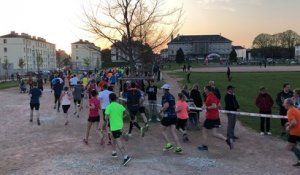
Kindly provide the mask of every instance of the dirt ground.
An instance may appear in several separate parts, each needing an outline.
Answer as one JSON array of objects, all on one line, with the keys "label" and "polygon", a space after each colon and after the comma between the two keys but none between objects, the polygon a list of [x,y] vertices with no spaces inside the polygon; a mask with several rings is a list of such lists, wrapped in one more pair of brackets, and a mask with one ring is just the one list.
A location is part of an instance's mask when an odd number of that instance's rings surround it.
[{"label": "dirt ground", "polygon": [[[17,89],[0,90],[1,111],[0,116],[0,158],[0,174],[33,175],[47,174],[52,175],[86,175],[90,174],[109,175],[121,174],[136,175],[159,175],[184,175],[209,174],[215,175],[222,174],[255,174],[278,175],[282,174],[295,175],[300,174],[300,169],[290,166],[297,161],[293,154],[284,150],[286,142],[270,136],[261,136],[256,132],[242,126],[238,123],[236,129],[236,135],[241,138],[234,145],[234,149],[230,151],[227,145],[222,141],[215,138],[209,138],[209,152],[201,152],[197,150],[197,146],[201,143],[201,131],[189,131],[190,143],[182,143],[184,151],[183,155],[178,155],[172,152],[163,152],[162,149],[165,143],[160,132],[160,127],[158,123],[151,123],[150,129],[146,134],[144,138],[140,137],[137,130],[133,130],[133,135],[126,144],[130,154],[134,159],[125,167],[121,166],[122,157],[115,159],[111,158],[111,150],[110,146],[100,146],[98,136],[93,132],[88,146],[82,143],[86,127],[87,119],[86,110],[81,114],[80,118],[73,117],[73,105],[70,111],[71,116],[69,125],[65,126],[62,112],[58,113],[53,109],[53,95],[47,87],[41,100],[41,126],[37,126],[36,121],[29,123],[29,98],[27,94],[19,94]],[[173,92],[176,92],[177,87],[175,78],[164,75],[166,81],[174,85]],[[222,124],[221,133],[225,134],[227,124],[226,117],[222,116]]]}]

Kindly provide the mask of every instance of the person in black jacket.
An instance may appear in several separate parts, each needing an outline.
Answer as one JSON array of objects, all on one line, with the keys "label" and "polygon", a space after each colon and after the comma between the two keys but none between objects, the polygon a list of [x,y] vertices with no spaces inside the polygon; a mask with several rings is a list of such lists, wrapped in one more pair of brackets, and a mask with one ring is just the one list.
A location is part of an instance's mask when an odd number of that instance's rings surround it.
[{"label": "person in black jacket", "polygon": [[[292,98],[293,96],[293,91],[292,93],[290,85],[289,83],[285,83],[283,86],[283,90],[278,93],[277,95],[276,102],[280,109],[279,114],[280,115],[285,116],[287,115],[287,111],[283,105],[284,100],[288,98]],[[287,123],[287,119],[283,119],[285,118],[281,119],[282,132],[281,134],[282,136],[286,134],[285,129],[285,124]]]},{"label": "person in black jacket", "polygon": [[[227,87],[227,94],[225,96],[225,110],[232,111],[237,111],[239,109],[239,105],[235,95],[234,92],[234,87],[230,85],[228,86]],[[237,139],[239,138],[235,136],[234,132],[236,121],[236,114],[231,114],[229,113],[227,114],[228,118],[227,136],[227,137],[233,139]]]},{"label": "person in black jacket", "polygon": [[[190,93],[190,97],[193,101],[196,107],[197,107],[201,108],[203,105],[203,103],[201,95],[199,88],[199,86],[195,84],[193,87],[193,88]],[[200,113],[200,112],[201,111],[197,110],[198,118]]]}]

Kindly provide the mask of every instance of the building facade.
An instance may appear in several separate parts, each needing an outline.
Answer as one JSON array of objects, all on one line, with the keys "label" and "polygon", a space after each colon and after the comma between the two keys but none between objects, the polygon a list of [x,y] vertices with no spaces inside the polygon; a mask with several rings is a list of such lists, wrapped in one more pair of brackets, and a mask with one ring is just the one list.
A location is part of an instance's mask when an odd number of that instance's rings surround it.
[{"label": "building facade", "polygon": [[84,70],[92,70],[96,69],[101,68],[102,64],[101,57],[101,48],[96,46],[95,45],[95,44],[90,42],[86,40],[85,41],[81,40],[77,41],[79,42],[75,42],[71,44],[71,48],[72,52],[71,55],[73,67],[73,69]]},{"label": "building facade", "polygon": [[[128,62],[130,58],[129,58],[128,54],[123,51],[122,52],[122,48],[124,49],[127,47],[123,45],[126,45],[124,40],[114,43],[111,47],[111,58],[112,62]],[[137,60],[140,54],[139,47],[140,46],[138,42],[133,42],[133,59],[136,60]]]},{"label": "building facade", "polygon": [[208,55],[214,53],[219,55],[223,58],[228,58],[232,48],[232,41],[220,35],[178,35],[174,40],[172,36],[171,42],[168,43],[168,55],[169,59],[175,59],[176,55],[176,53],[180,48],[184,51],[185,57],[189,59],[194,58],[204,58]]},{"label": "building facade", "polygon": [[300,44],[296,44],[295,47],[295,59],[299,59],[297,60],[300,61]]},{"label": "building facade", "polygon": [[23,33],[19,34],[12,31],[11,33],[6,35],[0,36],[0,59],[2,63],[7,59],[10,64],[12,64],[14,71],[20,71],[21,69],[19,66],[19,60],[22,59],[24,63],[23,71],[37,71],[38,69],[43,70],[51,70],[56,68],[56,49],[54,44],[48,42],[44,39],[39,37],[31,36],[27,34]]},{"label": "building facade", "polygon": [[247,58],[247,49],[241,46],[233,46],[233,49],[236,51],[237,55],[237,59],[244,60],[248,59]]}]

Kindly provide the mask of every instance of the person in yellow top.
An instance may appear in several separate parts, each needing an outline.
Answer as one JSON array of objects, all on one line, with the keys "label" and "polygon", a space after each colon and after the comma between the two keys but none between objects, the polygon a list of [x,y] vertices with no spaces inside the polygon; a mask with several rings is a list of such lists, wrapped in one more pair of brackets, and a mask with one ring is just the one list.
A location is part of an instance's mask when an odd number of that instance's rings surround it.
[{"label": "person in yellow top", "polygon": [[86,75],[82,78],[81,82],[82,80],[82,84],[84,85],[85,88],[87,85],[89,80],[87,76]]},{"label": "person in yellow top", "polygon": [[300,110],[297,109],[294,105],[294,100],[291,98],[285,99],[283,105],[287,110],[288,123],[286,125],[286,130],[287,130],[289,134],[287,148],[288,150],[293,152],[296,156],[298,158],[298,162],[292,166],[299,167],[300,167],[300,149],[296,146],[298,145],[296,144],[300,142]]}]

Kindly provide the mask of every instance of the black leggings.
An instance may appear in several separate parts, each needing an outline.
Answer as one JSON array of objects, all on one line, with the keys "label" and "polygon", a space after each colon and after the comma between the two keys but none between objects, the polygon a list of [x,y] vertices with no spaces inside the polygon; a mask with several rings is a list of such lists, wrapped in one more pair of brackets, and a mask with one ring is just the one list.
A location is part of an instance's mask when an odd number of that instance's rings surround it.
[{"label": "black leggings", "polygon": [[138,110],[139,109],[135,110],[129,110],[131,121],[130,120],[129,132],[127,133],[131,134],[133,127],[134,126],[136,126],[140,131],[141,128],[137,122],[134,120],[137,118],[135,118],[137,114]]},{"label": "black leggings", "polygon": [[60,107],[60,95],[56,94],[54,94],[55,100],[54,99],[55,106],[58,101],[58,110]]}]

